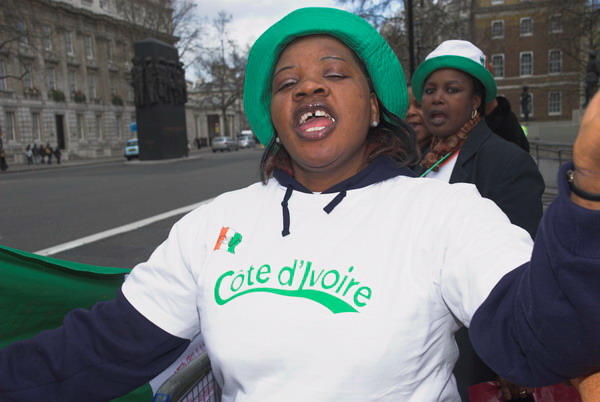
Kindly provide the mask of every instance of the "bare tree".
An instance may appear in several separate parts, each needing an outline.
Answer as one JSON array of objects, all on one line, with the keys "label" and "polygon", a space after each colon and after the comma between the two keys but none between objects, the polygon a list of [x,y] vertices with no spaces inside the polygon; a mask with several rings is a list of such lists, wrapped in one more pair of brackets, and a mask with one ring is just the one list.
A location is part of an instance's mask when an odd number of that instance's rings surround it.
[{"label": "bare tree", "polygon": [[205,32],[205,21],[198,16],[196,3],[192,0],[117,0],[117,12],[127,22],[135,25],[137,29],[131,31],[133,42],[149,37],[153,37],[172,44],[177,48],[180,58],[184,63],[186,67],[195,62],[203,48],[202,44]]},{"label": "bare tree", "polygon": [[548,34],[545,38],[557,48],[560,48],[564,55],[575,60],[583,72],[588,62],[588,53],[591,49],[600,53],[600,0],[548,0],[548,7],[545,11],[544,17],[548,20]]},{"label": "bare tree", "polygon": [[[23,49],[32,54],[39,52],[37,44],[40,35],[31,27],[40,26],[40,22],[36,20],[35,16],[26,16],[18,6],[14,0],[3,0],[0,4],[0,52],[9,55],[18,55]],[[20,80],[28,73],[16,74],[10,74],[5,71],[0,71],[0,81],[9,78]]]},{"label": "bare tree", "polygon": [[216,46],[208,49],[198,67],[199,74],[208,78],[200,89],[204,94],[202,102],[220,111],[224,125],[223,135],[230,136],[227,112],[242,96],[248,50],[241,51],[233,40],[229,36],[229,27],[233,17],[221,10],[218,15],[213,21],[213,26],[216,33]]},{"label": "bare tree", "polygon": [[[443,41],[449,39],[461,39],[470,40],[472,36],[470,20],[471,0],[412,0],[412,20],[414,28],[413,43],[413,54],[416,66],[423,61],[427,54]],[[410,55],[408,6],[410,0],[338,0],[338,3],[348,6],[351,11],[372,23],[380,32],[394,51],[404,66],[408,66]],[[406,78],[410,78],[408,73]]]}]

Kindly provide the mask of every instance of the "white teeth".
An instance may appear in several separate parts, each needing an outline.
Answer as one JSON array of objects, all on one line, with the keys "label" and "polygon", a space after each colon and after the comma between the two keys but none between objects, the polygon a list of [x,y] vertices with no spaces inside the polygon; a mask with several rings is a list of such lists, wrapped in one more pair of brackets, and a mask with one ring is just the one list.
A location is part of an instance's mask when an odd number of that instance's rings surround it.
[{"label": "white teeth", "polygon": [[311,127],[306,130],[306,132],[309,132],[320,131],[324,129],[324,127]]},{"label": "white teeth", "polygon": [[315,116],[316,117],[327,117],[335,121],[328,113],[322,110],[317,110],[313,113],[314,112],[308,112],[302,115],[299,123],[302,124],[306,122],[308,118]]}]

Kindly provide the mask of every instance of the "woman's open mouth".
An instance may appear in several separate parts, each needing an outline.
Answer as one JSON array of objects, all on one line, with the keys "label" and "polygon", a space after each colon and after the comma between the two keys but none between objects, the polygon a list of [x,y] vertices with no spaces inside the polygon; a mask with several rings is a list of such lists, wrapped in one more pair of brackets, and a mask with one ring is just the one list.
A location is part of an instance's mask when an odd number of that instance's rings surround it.
[{"label": "woman's open mouth", "polygon": [[438,126],[442,125],[448,120],[448,116],[444,113],[440,111],[435,111],[435,110],[429,113],[429,119],[433,126]]},{"label": "woman's open mouth", "polygon": [[332,131],[336,124],[336,120],[333,116],[328,107],[320,103],[318,104],[312,104],[301,107],[296,113],[296,119],[295,132],[302,138],[308,140],[318,140],[322,139]]}]

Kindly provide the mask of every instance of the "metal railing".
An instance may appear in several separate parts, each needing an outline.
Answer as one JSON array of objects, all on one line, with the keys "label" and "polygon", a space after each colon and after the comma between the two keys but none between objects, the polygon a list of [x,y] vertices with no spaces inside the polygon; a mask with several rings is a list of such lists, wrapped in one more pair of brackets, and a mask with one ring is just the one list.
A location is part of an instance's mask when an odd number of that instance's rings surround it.
[{"label": "metal railing", "polygon": [[530,148],[537,163],[539,164],[540,159],[549,159],[558,160],[559,165],[571,159],[573,150],[573,144],[567,143],[544,141],[530,141]]},{"label": "metal railing", "polygon": [[167,379],[158,390],[153,398],[153,402],[221,402],[221,391],[217,383],[211,370],[211,363],[205,351],[190,363]]}]

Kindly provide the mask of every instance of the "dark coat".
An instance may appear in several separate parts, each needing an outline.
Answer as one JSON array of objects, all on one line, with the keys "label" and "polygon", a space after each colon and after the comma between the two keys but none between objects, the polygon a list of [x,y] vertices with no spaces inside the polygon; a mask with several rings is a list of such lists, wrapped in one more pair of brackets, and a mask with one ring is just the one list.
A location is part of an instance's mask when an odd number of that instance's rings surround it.
[{"label": "dark coat", "polygon": [[[450,178],[450,183],[473,183],[481,195],[494,201],[508,217],[512,223],[525,229],[534,237],[543,212],[542,197],[545,187],[542,175],[532,157],[516,145],[501,138],[490,130],[483,119],[473,130],[462,146]],[[463,400],[468,400],[467,391],[468,386],[482,382],[496,380],[496,375],[476,354],[471,345],[467,329],[463,328],[455,334],[460,353],[454,372],[459,392]]]},{"label": "dark coat", "polygon": [[508,141],[514,143],[527,152],[529,152],[530,148],[528,140],[515,114],[511,111],[511,107],[509,101],[505,97],[500,96],[496,97],[497,105],[490,113],[485,115],[485,120],[489,128],[496,134]]},{"label": "dark coat", "polygon": [[512,223],[525,229],[534,237],[543,212],[542,197],[545,187],[543,178],[535,162],[532,157],[514,144],[504,140],[492,132],[484,121],[480,121],[473,130],[462,146],[450,178],[450,183],[471,183],[475,185],[482,196],[495,202],[509,218]]}]

